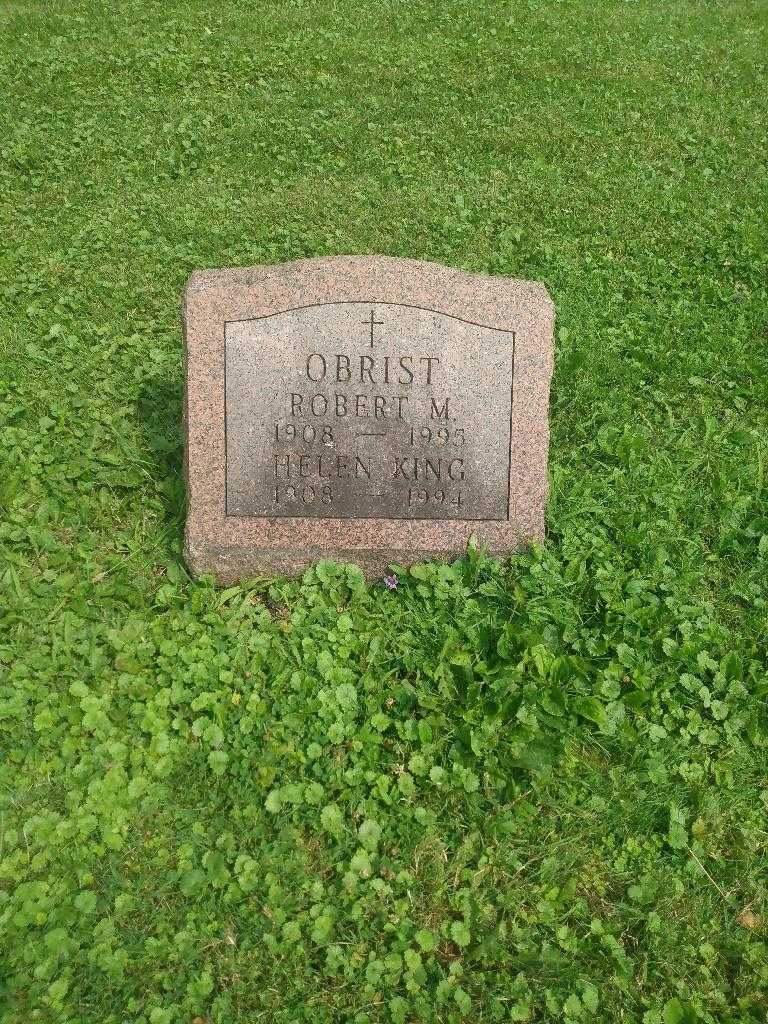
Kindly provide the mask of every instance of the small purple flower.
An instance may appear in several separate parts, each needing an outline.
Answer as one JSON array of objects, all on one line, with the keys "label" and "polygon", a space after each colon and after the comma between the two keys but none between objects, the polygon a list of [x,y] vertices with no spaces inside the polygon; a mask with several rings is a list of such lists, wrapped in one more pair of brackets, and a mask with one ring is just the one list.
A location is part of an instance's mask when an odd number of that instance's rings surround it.
[{"label": "small purple flower", "polygon": [[390,590],[396,590],[398,586],[398,579],[396,575],[392,574],[383,576],[383,582],[386,587]]}]

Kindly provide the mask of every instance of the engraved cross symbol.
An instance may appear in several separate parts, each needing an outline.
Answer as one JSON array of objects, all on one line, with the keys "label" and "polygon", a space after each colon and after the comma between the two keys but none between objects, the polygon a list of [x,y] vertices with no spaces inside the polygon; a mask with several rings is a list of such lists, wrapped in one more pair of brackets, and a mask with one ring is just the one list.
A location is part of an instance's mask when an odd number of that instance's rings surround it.
[{"label": "engraved cross symbol", "polygon": [[370,321],[364,321],[363,325],[370,327],[370,347],[373,348],[374,344],[374,326],[379,325],[383,325],[383,321],[375,321],[374,316],[373,310],[371,310],[370,317]]}]

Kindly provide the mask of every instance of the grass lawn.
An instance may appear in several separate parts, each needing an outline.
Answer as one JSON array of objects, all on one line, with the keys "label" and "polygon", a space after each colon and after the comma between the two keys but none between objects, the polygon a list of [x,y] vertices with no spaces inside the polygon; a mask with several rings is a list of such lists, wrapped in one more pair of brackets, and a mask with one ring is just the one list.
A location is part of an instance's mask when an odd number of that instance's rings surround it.
[{"label": "grass lawn", "polygon": [[[0,1020],[5,1024],[284,1024],[532,1021],[751,1024],[768,1015],[768,443],[768,205],[766,195],[768,5],[754,0],[595,0],[316,2],[4,0],[0,4],[0,424]],[[397,591],[365,585],[354,568],[322,563],[299,581],[259,580],[225,591],[187,577],[182,560],[180,292],[192,268],[273,263],[305,256],[375,251],[547,282],[558,312],[548,543],[501,565],[473,551],[457,564],[402,571]]]}]

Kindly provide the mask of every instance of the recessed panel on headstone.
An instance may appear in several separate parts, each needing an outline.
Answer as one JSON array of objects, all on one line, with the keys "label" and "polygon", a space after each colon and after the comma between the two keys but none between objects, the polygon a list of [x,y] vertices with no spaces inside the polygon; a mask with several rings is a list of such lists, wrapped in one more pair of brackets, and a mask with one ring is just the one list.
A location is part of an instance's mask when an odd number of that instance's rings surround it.
[{"label": "recessed panel on headstone", "polygon": [[372,577],[391,564],[460,555],[472,533],[492,551],[502,554],[543,535],[547,488],[548,392],[552,366],[552,304],[541,284],[472,275],[433,264],[382,257],[337,257],[269,267],[202,272],[192,275],[185,296],[187,474],[189,505],[186,539],[187,560],[195,573],[211,572],[224,583],[249,575],[298,571],[320,558],[356,561]]},{"label": "recessed panel on headstone", "polygon": [[393,303],[343,302],[313,305],[225,325],[227,474],[226,515],[344,518],[507,520],[509,500],[509,452],[515,332],[472,323],[438,311]]}]

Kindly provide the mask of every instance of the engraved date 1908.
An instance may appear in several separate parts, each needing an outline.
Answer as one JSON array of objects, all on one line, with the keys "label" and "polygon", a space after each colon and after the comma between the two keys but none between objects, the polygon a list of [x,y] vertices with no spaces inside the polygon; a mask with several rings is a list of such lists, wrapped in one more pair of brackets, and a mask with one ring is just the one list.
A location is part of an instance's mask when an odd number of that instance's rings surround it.
[{"label": "engraved date 1908", "polygon": [[281,485],[275,484],[272,489],[272,499],[275,504],[285,503],[303,505],[321,504],[330,505],[334,499],[330,485],[316,486],[308,484],[303,486]]},{"label": "engraved date 1908", "polygon": [[332,428],[329,424],[321,424],[315,425],[307,424],[302,427],[291,424],[275,423],[274,432],[275,440],[289,443],[302,441],[307,445],[317,441],[330,446],[334,440]]}]

